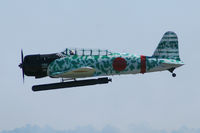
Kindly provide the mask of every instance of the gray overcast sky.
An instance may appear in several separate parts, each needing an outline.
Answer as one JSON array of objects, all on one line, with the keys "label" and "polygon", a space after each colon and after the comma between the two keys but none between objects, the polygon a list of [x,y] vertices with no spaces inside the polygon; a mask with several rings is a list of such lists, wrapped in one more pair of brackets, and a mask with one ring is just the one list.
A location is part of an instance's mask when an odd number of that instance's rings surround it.
[{"label": "gray overcast sky", "polygon": [[[185,125],[192,128],[200,128],[200,92],[199,77],[200,55],[199,51],[200,47],[200,13],[200,0],[152,0],[150,1],[140,0],[36,0],[32,1],[26,0],[5,0],[0,2],[0,44],[1,70],[0,80],[1,84],[0,95],[0,131],[17,128],[29,124],[43,126],[47,125],[56,129],[71,129],[80,126],[92,125],[99,130],[106,125],[110,125],[124,130],[131,125],[145,124],[155,129],[175,129]],[[151,55],[157,46],[163,34],[168,30],[177,32],[179,39],[180,56],[186,65],[176,70],[177,78],[172,78],[170,72],[163,72],[113,77],[113,82],[107,85],[101,85],[71,89],[67,89],[34,93],[31,89],[31,85],[58,81],[60,80],[46,78],[37,80],[27,77],[23,86],[21,70],[17,67],[20,62],[20,49],[23,48],[24,54],[49,53],[59,52],[68,47],[109,49],[113,51],[122,52],[128,52],[138,54]]]}]

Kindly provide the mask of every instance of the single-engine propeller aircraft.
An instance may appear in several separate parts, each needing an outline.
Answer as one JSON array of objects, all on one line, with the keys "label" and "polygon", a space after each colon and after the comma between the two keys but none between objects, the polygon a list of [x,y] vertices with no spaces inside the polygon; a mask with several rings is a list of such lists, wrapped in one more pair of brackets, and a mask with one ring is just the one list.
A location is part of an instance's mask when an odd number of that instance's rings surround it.
[{"label": "single-engine propeller aircraft", "polygon": [[42,78],[48,76],[52,78],[61,78],[63,82],[57,83],[39,85],[32,86],[32,91],[37,91],[55,89],[81,86],[110,83],[111,79],[106,77],[96,79],[92,79],[76,80],[77,78],[81,78],[103,76],[119,75],[124,74],[132,74],[154,72],[167,70],[172,73],[173,78],[177,75],[173,73],[175,69],[183,65],[184,65],[179,56],[178,44],[178,40],[177,35],[173,32],[169,31],[165,33],[157,47],[152,56],[143,56],[145,55],[138,56],[133,54],[125,53],[119,53],[111,52],[107,50],[99,50],[77,49],[65,49],[63,52],[51,54],[47,54],[39,55],[41,54],[33,55],[28,55],[23,58],[23,50],[21,53],[22,62],[19,66],[22,70],[24,80],[24,74],[27,76],[33,76],[36,78]]}]

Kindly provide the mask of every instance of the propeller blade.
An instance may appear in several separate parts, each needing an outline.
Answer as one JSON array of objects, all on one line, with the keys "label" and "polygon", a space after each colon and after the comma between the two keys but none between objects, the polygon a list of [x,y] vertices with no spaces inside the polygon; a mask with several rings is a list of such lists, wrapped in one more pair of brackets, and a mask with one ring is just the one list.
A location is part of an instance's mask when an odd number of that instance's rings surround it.
[{"label": "propeller blade", "polygon": [[24,84],[24,70],[22,68],[22,70],[23,82]]},{"label": "propeller blade", "polygon": [[24,61],[23,54],[23,50],[21,48],[21,59],[22,65]]},{"label": "propeller blade", "polygon": [[21,64],[19,65],[22,70],[23,82],[24,84],[24,61],[23,50],[21,48]]}]

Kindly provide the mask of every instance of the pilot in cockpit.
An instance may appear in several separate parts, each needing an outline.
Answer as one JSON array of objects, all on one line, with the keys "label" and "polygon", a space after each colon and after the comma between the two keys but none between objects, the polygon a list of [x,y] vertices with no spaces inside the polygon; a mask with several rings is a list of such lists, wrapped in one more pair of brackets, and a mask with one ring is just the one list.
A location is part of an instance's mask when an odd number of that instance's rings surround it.
[{"label": "pilot in cockpit", "polygon": [[69,51],[70,55],[75,55],[73,51],[71,50]]}]

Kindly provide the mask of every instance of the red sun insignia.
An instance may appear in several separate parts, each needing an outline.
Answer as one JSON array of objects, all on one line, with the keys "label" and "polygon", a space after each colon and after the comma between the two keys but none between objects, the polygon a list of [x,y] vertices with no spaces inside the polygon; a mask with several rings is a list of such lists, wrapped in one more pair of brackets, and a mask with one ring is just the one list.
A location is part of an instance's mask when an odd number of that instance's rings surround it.
[{"label": "red sun insignia", "polygon": [[118,58],[115,58],[112,65],[113,65],[114,70],[119,71],[121,71],[125,69],[127,65],[127,63],[125,59],[120,57],[116,57]]}]

